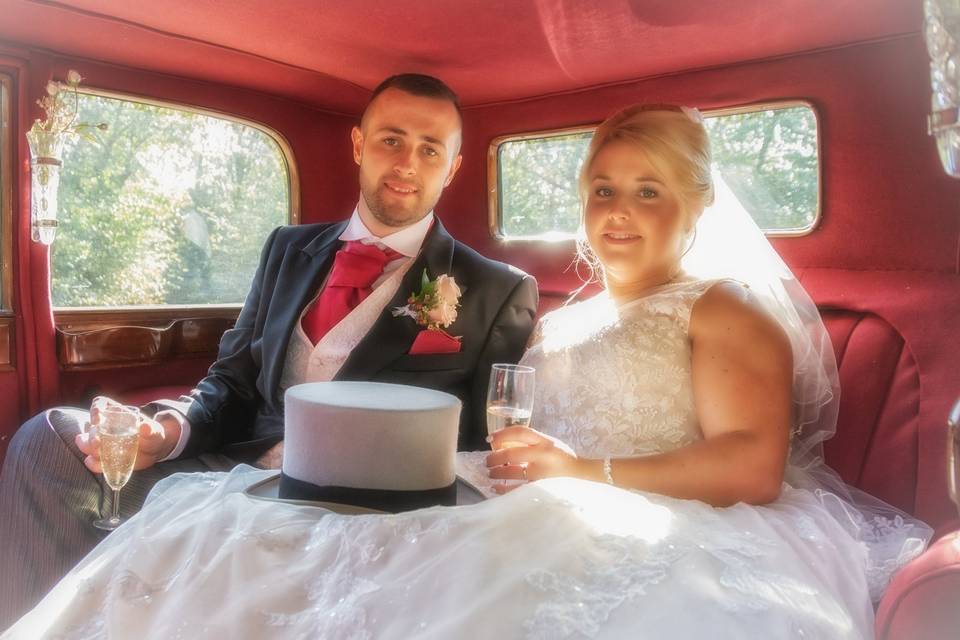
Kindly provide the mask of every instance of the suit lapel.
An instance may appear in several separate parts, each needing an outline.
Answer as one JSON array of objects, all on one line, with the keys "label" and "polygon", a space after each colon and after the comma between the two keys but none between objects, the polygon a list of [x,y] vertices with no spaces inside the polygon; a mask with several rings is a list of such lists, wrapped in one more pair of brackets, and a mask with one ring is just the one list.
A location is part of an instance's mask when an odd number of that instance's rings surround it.
[{"label": "suit lapel", "polygon": [[283,369],[290,338],[303,310],[316,293],[331,265],[336,252],[341,244],[339,237],[347,227],[347,221],[326,228],[304,247],[291,247],[285,254],[278,273],[263,334],[263,357],[265,380],[265,388],[274,392],[278,387]]},{"label": "suit lapel", "polygon": [[405,305],[410,294],[419,290],[422,275],[425,268],[431,280],[443,274],[450,274],[455,243],[437,218],[425,239],[419,255],[405,275],[393,297],[365,337],[358,343],[336,376],[337,380],[368,380],[407,351],[422,328],[411,318],[393,317],[392,308]]}]

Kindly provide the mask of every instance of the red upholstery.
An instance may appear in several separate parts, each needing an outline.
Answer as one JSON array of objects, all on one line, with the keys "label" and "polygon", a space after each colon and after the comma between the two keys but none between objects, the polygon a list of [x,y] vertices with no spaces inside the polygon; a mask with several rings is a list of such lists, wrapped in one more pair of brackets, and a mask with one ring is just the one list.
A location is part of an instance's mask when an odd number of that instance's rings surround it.
[{"label": "red upholstery", "polygon": [[903,337],[887,322],[873,314],[825,308],[822,315],[836,353],[841,383],[841,396],[837,435],[825,444],[827,462],[848,482],[908,512],[913,512],[917,472],[917,436],[920,387],[916,361],[904,343]]},{"label": "red upholstery", "polygon": [[364,0],[318,3],[303,0],[239,1],[224,12],[222,0],[167,0],[162,3],[117,0],[38,2],[0,0],[0,38],[117,64],[254,89],[350,113],[359,112],[370,90],[385,76],[405,69],[440,75],[456,88],[467,105],[562,92],[687,69],[713,67],[889,37],[918,29],[922,21],[920,2],[773,0],[731,0],[709,4],[698,0],[647,0],[643,2],[491,2],[487,0]]},{"label": "red upholstery", "polygon": [[894,577],[878,609],[876,619],[876,640],[943,640],[960,636],[960,560],[960,531],[955,531],[937,541],[921,556],[908,565]]}]

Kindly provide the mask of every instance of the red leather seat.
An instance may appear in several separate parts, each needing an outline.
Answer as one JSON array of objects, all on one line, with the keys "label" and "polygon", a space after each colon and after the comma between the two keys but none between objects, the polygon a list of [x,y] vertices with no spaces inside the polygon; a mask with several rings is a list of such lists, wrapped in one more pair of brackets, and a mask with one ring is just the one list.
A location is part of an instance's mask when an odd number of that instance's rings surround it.
[{"label": "red leather seat", "polygon": [[[877,612],[876,621],[876,640],[941,640],[960,637],[960,558],[960,531],[955,531],[938,540],[921,556],[908,565],[895,576],[887,590]],[[954,529],[960,526],[957,522]]]},{"label": "red leather seat", "polygon": [[899,333],[887,322],[874,314],[837,309],[822,309],[821,314],[834,347],[840,376],[841,396],[836,435],[824,445],[827,463],[847,482],[909,513],[914,511],[917,487],[917,432],[919,425],[920,379],[916,361]]}]

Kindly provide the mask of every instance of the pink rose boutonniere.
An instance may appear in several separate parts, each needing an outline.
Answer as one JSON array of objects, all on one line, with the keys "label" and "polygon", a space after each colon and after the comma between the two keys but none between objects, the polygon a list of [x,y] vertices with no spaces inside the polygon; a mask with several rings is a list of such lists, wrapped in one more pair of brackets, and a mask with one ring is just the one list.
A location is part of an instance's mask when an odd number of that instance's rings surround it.
[{"label": "pink rose boutonniere", "polygon": [[453,277],[442,275],[431,281],[424,269],[419,292],[411,294],[405,306],[393,308],[392,312],[394,316],[413,318],[417,324],[425,328],[419,333],[409,351],[411,355],[435,353],[455,353],[461,350],[461,338],[448,335],[444,330],[456,321],[462,291]]},{"label": "pink rose boutonniere", "polygon": [[455,279],[446,275],[441,275],[431,282],[425,269],[422,275],[420,291],[411,295],[407,300],[408,304],[402,307],[395,307],[392,312],[394,316],[404,316],[413,318],[418,324],[430,330],[444,329],[451,325],[457,318],[460,297],[462,292]]}]

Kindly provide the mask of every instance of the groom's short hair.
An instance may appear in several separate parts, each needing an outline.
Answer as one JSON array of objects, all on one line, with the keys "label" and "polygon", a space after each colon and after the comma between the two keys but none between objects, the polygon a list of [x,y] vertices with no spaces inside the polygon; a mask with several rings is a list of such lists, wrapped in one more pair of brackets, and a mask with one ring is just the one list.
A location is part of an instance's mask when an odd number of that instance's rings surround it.
[{"label": "groom's short hair", "polygon": [[462,123],[462,112],[459,97],[450,87],[440,80],[429,75],[413,73],[405,73],[391,76],[382,81],[373,91],[365,108],[364,114],[380,93],[388,89],[393,88],[415,96],[437,99],[449,102],[454,106]]}]

